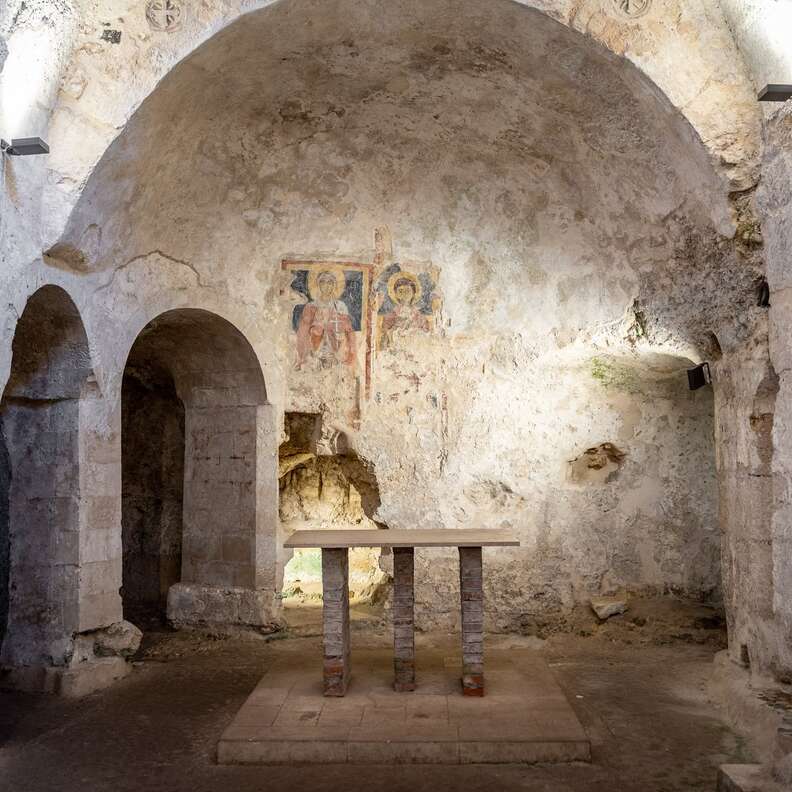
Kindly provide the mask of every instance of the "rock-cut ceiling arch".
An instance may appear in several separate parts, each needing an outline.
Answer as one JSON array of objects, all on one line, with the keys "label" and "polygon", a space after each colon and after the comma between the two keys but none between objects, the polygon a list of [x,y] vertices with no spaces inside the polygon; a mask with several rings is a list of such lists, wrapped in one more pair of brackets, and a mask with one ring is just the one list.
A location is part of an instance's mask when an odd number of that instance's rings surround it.
[{"label": "rock-cut ceiling arch", "polygon": [[[232,290],[241,269],[267,284],[282,254],[320,252],[359,254],[369,248],[372,227],[386,222],[409,256],[465,262],[454,288],[488,288],[504,323],[520,305],[501,296],[507,286],[551,288],[559,300],[566,280],[606,276],[614,311],[637,297],[649,304],[662,292],[654,311],[667,336],[691,335],[675,311],[674,289],[702,290],[714,267],[727,267],[732,253],[722,242],[732,231],[732,206],[705,148],[688,122],[649,79],[623,58],[539,12],[506,0],[483,4],[467,0],[382,3],[339,0],[312,3],[288,0],[252,13],[223,29],[173,69],[140,107],[94,171],[59,243],[50,250],[50,263],[85,273],[109,270],[153,251],[191,262],[206,282]],[[742,294],[745,284],[739,275],[735,286]]]}]

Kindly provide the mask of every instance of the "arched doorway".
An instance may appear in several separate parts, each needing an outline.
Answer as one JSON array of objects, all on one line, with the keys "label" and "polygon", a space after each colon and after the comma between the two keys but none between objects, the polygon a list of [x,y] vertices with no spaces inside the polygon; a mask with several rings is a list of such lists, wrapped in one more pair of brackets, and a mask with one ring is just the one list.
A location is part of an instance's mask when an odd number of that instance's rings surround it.
[{"label": "arched doorway", "polygon": [[181,579],[182,524],[184,472],[184,406],[176,391],[172,376],[165,370],[146,364],[137,347],[134,359],[131,354],[124,373],[122,392],[123,460],[122,471],[122,512],[123,578],[122,599],[124,617],[140,627],[163,621],[166,611],[168,589]]},{"label": "arched doorway", "polygon": [[13,342],[11,372],[0,403],[0,425],[4,437],[0,445],[0,582],[4,593],[0,598],[0,662],[8,667],[65,665],[71,657],[74,635],[79,629],[80,579],[80,399],[92,369],[86,334],[78,310],[66,292],[57,286],[44,286],[30,298],[17,326]]},{"label": "arched doorway", "polygon": [[122,416],[122,471],[123,603],[125,618],[145,625],[147,619],[167,617],[176,624],[231,624],[259,626],[271,620],[275,587],[275,538],[277,519],[277,442],[262,371],[251,345],[231,323],[212,313],[197,309],[180,309],[164,313],[145,326],[131,347],[124,374]]}]

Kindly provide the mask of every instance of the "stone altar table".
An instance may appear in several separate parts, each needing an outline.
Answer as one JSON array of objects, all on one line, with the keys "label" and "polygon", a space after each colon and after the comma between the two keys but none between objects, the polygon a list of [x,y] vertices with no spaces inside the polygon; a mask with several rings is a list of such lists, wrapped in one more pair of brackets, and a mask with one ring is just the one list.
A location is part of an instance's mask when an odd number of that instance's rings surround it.
[{"label": "stone altar table", "polygon": [[467,696],[484,696],[483,647],[483,579],[482,548],[486,546],[519,546],[519,541],[506,531],[466,529],[460,530],[433,529],[429,530],[300,530],[293,533],[283,545],[287,548],[321,548],[322,554],[324,668],[324,696],[345,696],[351,672],[348,585],[348,549],[356,547],[388,547],[394,550],[393,618],[394,622],[394,690],[410,691],[415,689],[414,594],[414,547],[458,547],[460,563],[460,591],[462,618],[462,691]]}]

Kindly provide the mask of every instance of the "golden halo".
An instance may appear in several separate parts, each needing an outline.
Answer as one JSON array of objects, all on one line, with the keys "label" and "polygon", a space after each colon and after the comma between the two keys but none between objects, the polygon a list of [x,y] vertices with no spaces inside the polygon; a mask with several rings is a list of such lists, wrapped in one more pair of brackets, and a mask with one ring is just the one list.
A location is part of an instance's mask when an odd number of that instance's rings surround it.
[{"label": "golden halo", "polygon": [[387,284],[387,290],[390,298],[394,305],[399,305],[395,290],[397,282],[401,280],[408,280],[414,285],[414,296],[411,305],[419,303],[422,296],[422,287],[417,276],[412,273],[404,271],[398,271],[389,278]]},{"label": "golden halo", "polygon": [[328,273],[332,275],[335,279],[335,286],[333,294],[334,299],[340,298],[345,289],[346,283],[343,271],[339,268],[328,266],[324,266],[319,268],[311,269],[308,275],[308,288],[309,294],[312,300],[318,300],[321,298],[318,285],[318,279],[321,274]]}]

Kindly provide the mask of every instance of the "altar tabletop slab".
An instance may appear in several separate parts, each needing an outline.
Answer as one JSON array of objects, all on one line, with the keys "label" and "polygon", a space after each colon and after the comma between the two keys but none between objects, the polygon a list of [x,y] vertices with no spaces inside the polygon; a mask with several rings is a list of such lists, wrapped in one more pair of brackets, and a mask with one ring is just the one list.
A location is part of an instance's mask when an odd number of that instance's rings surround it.
[{"label": "altar tabletop slab", "polygon": [[507,531],[490,529],[351,529],[347,530],[297,530],[284,543],[285,548],[343,548],[366,547],[448,547],[519,546],[520,542],[515,536]]}]

